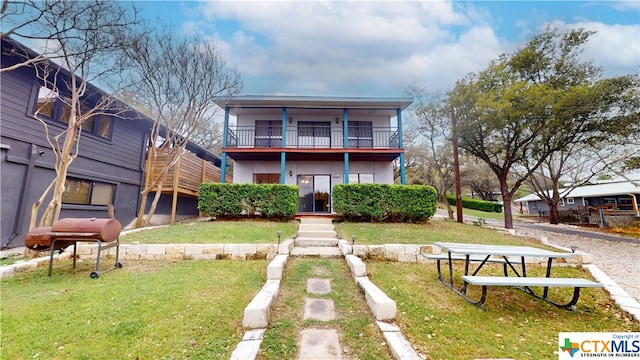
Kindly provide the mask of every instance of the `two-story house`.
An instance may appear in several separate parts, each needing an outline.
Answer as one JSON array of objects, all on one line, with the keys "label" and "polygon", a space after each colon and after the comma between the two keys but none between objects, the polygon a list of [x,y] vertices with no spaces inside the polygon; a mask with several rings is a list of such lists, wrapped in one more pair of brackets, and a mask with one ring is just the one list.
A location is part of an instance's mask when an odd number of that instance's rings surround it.
[{"label": "two-story house", "polygon": [[[345,183],[369,183],[394,184],[394,161],[398,160],[400,183],[405,184],[404,153],[402,133],[402,113],[412,102],[411,98],[284,96],[236,96],[219,100],[217,104],[225,110],[222,157],[222,180],[226,175],[227,156],[234,160],[233,183],[273,183],[299,185],[299,213],[332,213],[331,196],[333,185]],[[235,124],[231,124],[231,117],[235,118]]]},{"label": "two-story house", "polygon": [[[0,239],[2,248],[22,246],[30,225],[31,209],[55,177],[55,155],[45,135],[44,127],[35,114],[47,125],[50,137],[59,134],[68,127],[69,105],[64,100],[70,91],[64,87],[72,74],[56,67],[50,74],[57,76],[57,88],[53,89],[38,76],[32,66],[23,66],[14,70],[1,72],[0,105],[0,134],[1,210]],[[89,119],[83,124],[79,146],[74,151],[77,156],[72,163],[68,172],[60,217],[107,217],[108,205],[114,206],[116,218],[126,227],[134,220],[141,202],[141,190],[154,172],[146,160],[153,120],[119,102],[111,117],[109,111]],[[202,181],[219,181],[220,158],[209,151],[193,143],[189,143],[181,168],[174,167],[165,187],[156,190],[162,193],[156,212],[160,218],[180,218],[197,216],[197,189]],[[36,58],[36,53],[8,37],[2,37],[2,68],[7,68],[24,60],[21,54]],[[93,95],[82,97],[83,106],[93,107],[97,98],[110,95],[90,84],[86,92]],[[44,198],[44,208],[50,198]]]}]

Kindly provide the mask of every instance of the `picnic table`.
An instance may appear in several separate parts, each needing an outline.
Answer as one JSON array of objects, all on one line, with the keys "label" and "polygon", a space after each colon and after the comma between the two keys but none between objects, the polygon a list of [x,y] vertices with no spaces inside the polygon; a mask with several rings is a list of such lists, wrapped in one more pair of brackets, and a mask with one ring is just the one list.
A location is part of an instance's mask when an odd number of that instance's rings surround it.
[{"label": "picnic table", "polygon": [[[436,260],[439,281],[469,302],[485,310],[484,304],[486,300],[488,286],[512,286],[534,297],[548,302],[560,308],[574,309],[580,295],[580,289],[587,287],[603,287],[598,283],[590,280],[578,278],[555,278],[551,277],[552,264],[554,259],[572,257],[574,253],[558,252],[527,246],[513,246],[459,243],[436,242],[432,244],[446,251],[446,254],[423,254],[426,258]],[[566,303],[557,303],[548,298],[549,287],[574,287],[573,299]],[[545,277],[531,277],[527,276],[526,258],[546,259],[546,270]],[[488,263],[499,263],[503,265],[503,276],[478,276],[479,271]],[[458,288],[454,283],[454,277],[453,261],[464,261],[464,272],[461,277],[462,283]],[[467,295],[467,285],[482,286],[482,294],[479,300],[470,299]],[[441,262],[445,260],[448,264],[448,277],[443,276]],[[542,294],[537,293],[532,287],[543,287]],[[478,265],[472,270],[472,264]]]}]

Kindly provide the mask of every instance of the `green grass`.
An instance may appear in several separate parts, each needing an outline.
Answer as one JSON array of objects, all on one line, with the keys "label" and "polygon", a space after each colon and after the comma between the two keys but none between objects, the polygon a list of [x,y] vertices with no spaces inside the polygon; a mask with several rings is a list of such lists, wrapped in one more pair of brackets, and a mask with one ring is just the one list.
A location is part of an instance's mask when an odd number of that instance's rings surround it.
[{"label": "green grass", "polygon": [[[341,346],[349,351],[341,355],[353,359],[388,359],[392,357],[384,344],[384,340],[370,312],[363,295],[349,274],[349,270],[344,260],[290,258],[287,264],[279,294],[272,308],[268,327],[261,348],[260,359],[296,359],[298,334],[305,328],[329,328],[338,329]],[[306,296],[315,298],[333,299],[337,319],[325,322],[314,320],[302,320]],[[319,278],[330,279],[331,293],[324,295],[315,294],[311,295],[306,293],[307,278]]]},{"label": "green grass", "polygon": [[[575,312],[560,309],[515,289],[504,287],[489,287],[487,297],[486,312],[470,304],[438,282],[435,264],[417,264],[378,262],[367,262],[367,267],[372,281],[397,303],[398,309],[397,322],[406,337],[420,352],[428,355],[429,359],[511,358],[516,359],[557,359],[558,332],[619,332],[640,331],[640,324],[621,312],[611,301],[607,292],[602,289],[583,289]],[[554,277],[590,277],[588,271],[566,267],[554,268]],[[569,300],[572,289],[551,289],[552,299]],[[544,276],[542,267],[528,267],[533,276]],[[478,289],[470,289],[470,297],[475,298],[479,297]],[[500,272],[501,266],[494,266],[493,271]],[[464,271],[458,267],[458,273]]]},{"label": "green grass", "polygon": [[450,221],[432,220],[424,224],[390,223],[353,223],[345,222],[336,224],[336,230],[341,238],[351,240],[351,235],[356,235],[356,244],[378,245],[391,243],[402,244],[430,244],[437,241],[444,242],[467,242],[506,245],[530,245],[537,242],[524,238],[517,238],[493,229]]},{"label": "green grass", "polygon": [[241,325],[244,309],[264,283],[266,261],[217,261],[145,262],[126,262],[124,268],[105,273],[98,279],[90,279],[88,275],[94,265],[90,262],[81,262],[76,270],[72,270],[69,260],[57,265],[51,277],[46,276],[46,267],[5,278],[0,282],[2,298],[0,307],[2,359],[182,359],[186,358],[201,359],[228,358],[244,333]]},{"label": "green grass", "polygon": [[219,221],[189,222],[166,227],[145,230],[121,236],[120,240],[124,243],[159,244],[178,243],[219,243],[223,244],[240,243],[276,243],[278,239],[277,231],[282,231],[281,240],[292,238],[296,233],[298,224],[296,221],[282,222],[275,222],[259,220],[240,220],[238,221]]}]

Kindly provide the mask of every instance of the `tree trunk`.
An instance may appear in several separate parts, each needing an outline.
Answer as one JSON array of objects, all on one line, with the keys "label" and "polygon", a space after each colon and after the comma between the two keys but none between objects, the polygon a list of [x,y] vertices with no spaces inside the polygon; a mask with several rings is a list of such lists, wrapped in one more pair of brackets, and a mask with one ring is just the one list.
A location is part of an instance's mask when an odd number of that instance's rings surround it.
[{"label": "tree trunk", "polygon": [[501,193],[503,201],[504,221],[504,227],[507,229],[513,229],[513,223],[511,203],[512,198],[512,194],[509,193],[508,186],[506,176],[504,177],[501,176],[499,180],[500,180],[500,185]]},{"label": "tree trunk", "polygon": [[550,223],[551,224],[559,224],[559,216],[557,202],[552,201],[549,205]]},{"label": "tree trunk", "polygon": [[442,191],[440,195],[441,200],[446,206],[448,214],[448,216],[450,220],[454,220],[454,213],[450,203],[448,202],[447,197],[446,191]]}]

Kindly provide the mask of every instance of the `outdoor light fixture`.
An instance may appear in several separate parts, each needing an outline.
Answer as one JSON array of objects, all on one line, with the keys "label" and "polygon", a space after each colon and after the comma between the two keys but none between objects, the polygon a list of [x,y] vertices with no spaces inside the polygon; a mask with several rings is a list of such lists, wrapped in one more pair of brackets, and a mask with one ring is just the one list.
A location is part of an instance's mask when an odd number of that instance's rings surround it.
[{"label": "outdoor light fixture", "polygon": [[337,119],[335,120],[337,125],[339,122],[339,118],[335,118]]},{"label": "outdoor light fixture", "polygon": [[278,250],[279,252],[279,247],[281,239],[282,231],[278,230],[277,232],[278,238]]},{"label": "outdoor light fixture", "polygon": [[293,119],[290,117],[289,118],[289,123],[292,124]]},{"label": "outdoor light fixture", "polygon": [[352,235],[352,245],[356,244],[355,243],[356,235]]},{"label": "outdoor light fixture", "polygon": [[291,170],[289,171],[289,175],[291,178],[293,174]]}]

